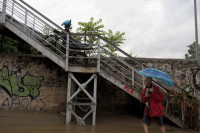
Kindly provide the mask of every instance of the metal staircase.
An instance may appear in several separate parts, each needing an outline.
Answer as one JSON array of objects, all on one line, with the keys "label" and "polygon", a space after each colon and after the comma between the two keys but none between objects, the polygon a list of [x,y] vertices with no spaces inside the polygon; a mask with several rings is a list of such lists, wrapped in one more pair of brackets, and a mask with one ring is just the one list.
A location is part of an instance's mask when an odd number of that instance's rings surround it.
[{"label": "metal staircase", "polygon": [[[95,125],[96,117],[96,105],[97,74],[101,76],[117,86],[121,89],[140,101],[141,101],[141,92],[144,86],[143,83],[143,77],[138,74],[138,70],[142,70],[144,66],[136,61],[131,56],[102,37],[98,35],[92,34],[77,34],[69,33],[65,31],[59,26],[47,18],[22,0],[0,0],[0,21],[2,26],[8,30],[14,33],[19,37],[35,48],[54,62],[62,68],[68,71],[68,81],[66,113],[66,122],[70,124],[72,113],[75,117],[79,125],[85,125],[84,119],[88,117],[90,113],[93,113],[92,124]],[[78,42],[72,42],[71,38],[76,38],[76,36],[86,38],[92,37],[96,39],[96,44],[90,44],[93,46],[93,50],[75,50],[69,48],[70,43],[76,43]],[[55,40],[57,45],[53,45],[47,41],[45,37],[50,35],[54,29],[61,31],[66,34],[66,39]],[[91,75],[87,81],[81,83],[73,73],[90,73]],[[76,112],[76,106],[83,110],[83,106],[88,106],[89,108],[84,116],[80,117]],[[167,113],[165,116],[179,126],[183,127],[181,120],[172,116],[168,116]],[[73,56],[69,54],[73,51],[77,51],[86,53],[88,57],[78,56]],[[76,64],[72,63],[72,59],[87,59],[88,63],[86,64],[78,63]],[[108,48],[104,47],[104,44],[109,44],[109,46],[117,50],[119,56],[115,56]],[[78,95],[82,92],[85,94],[87,98],[86,102],[80,102]],[[90,82],[94,82],[92,93],[87,90],[87,87]],[[165,91],[165,89],[161,86],[159,87]],[[131,63],[127,61],[126,60],[132,61]],[[77,84],[78,88],[74,85]],[[80,41],[79,43],[85,43]]]}]

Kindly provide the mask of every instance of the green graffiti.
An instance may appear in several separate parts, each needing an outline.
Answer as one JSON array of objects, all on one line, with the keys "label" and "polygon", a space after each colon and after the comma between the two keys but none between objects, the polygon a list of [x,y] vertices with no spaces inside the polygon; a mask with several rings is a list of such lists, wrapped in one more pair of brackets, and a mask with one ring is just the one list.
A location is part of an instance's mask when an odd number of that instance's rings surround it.
[{"label": "green graffiti", "polygon": [[3,67],[0,71],[0,87],[5,91],[11,96],[15,95],[16,96],[20,96],[22,97],[29,96],[34,99],[35,98],[40,94],[39,89],[41,86],[41,82],[43,79],[43,77],[41,76],[33,76],[28,73],[26,73],[24,77],[21,78],[21,80],[19,80],[16,73],[9,75],[9,71],[7,67]]}]

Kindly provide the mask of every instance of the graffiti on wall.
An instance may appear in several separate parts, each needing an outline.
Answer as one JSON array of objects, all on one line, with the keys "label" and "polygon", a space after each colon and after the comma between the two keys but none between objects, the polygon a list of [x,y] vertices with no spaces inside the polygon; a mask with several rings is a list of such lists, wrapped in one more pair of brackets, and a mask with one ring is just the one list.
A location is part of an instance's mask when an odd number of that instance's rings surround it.
[{"label": "graffiti on wall", "polygon": [[[15,63],[14,62],[15,67],[12,66],[10,72],[7,65],[4,65],[2,69],[0,69],[0,91],[1,99],[0,108],[3,109],[9,110],[16,109],[23,109],[40,110],[44,110],[46,106],[46,105],[41,96],[39,97],[38,97],[40,94],[41,83],[44,79],[44,77],[42,76],[34,76],[30,74],[27,72],[22,76],[17,76],[20,75],[22,69],[21,64],[19,70]],[[16,68],[17,69],[12,69],[12,68]]]},{"label": "graffiti on wall", "polygon": [[13,95],[17,96],[24,97],[30,96],[32,99],[36,98],[39,94],[40,93],[39,89],[41,86],[41,82],[43,79],[43,77],[41,76],[34,76],[29,74],[28,72],[19,80],[17,76],[17,73],[9,74],[9,71],[7,67],[5,65],[0,71],[0,86],[6,93],[12,97]]},{"label": "graffiti on wall", "polygon": [[130,87],[126,85],[124,85],[123,90],[124,90],[128,93],[132,95],[134,94],[134,89],[133,89]]},{"label": "graffiti on wall", "polygon": [[27,97],[14,97],[10,98],[6,97],[3,101],[1,105],[1,109],[2,108],[9,110],[16,109],[22,109],[20,110],[25,109],[38,110],[42,111],[40,110],[45,110],[46,106],[45,102],[41,99],[43,98],[40,98],[32,100]]},{"label": "graffiti on wall", "polygon": [[[123,90],[132,95],[134,94],[134,89],[125,84],[126,85],[123,85],[122,89],[123,87]],[[113,83],[118,86],[119,86],[120,82],[118,79],[114,78],[112,78]]]}]

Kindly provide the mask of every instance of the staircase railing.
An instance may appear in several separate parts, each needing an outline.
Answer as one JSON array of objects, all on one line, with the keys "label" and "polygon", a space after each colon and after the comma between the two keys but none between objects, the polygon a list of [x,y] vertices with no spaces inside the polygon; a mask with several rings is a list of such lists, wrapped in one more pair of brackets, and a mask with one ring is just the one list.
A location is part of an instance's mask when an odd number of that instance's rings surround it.
[{"label": "staircase railing", "polygon": [[[49,49],[54,53],[55,53],[59,56],[64,60],[66,65],[65,70],[68,71],[68,67],[72,61],[72,59],[78,59],[82,58],[83,61],[85,58],[90,59],[96,58],[98,57],[94,57],[96,51],[92,50],[94,49],[88,50],[84,50],[74,49],[70,47],[71,44],[75,45],[79,43],[76,39],[72,38],[67,31],[63,30],[62,28],[46,17],[29,5],[23,1],[21,0],[0,0],[0,11],[2,23],[5,23],[5,20],[7,20],[27,34],[32,38],[33,38],[38,42],[47,47],[43,49],[39,49],[41,53],[45,55],[44,51],[46,50],[44,49]],[[60,34],[52,31],[56,30],[60,32]],[[74,53],[80,53],[78,56],[73,54]],[[86,55],[83,53],[87,53],[87,57],[83,55]],[[57,40],[56,37],[60,37]]]},{"label": "staircase railing", "polygon": [[[45,17],[37,11],[32,8],[28,7],[27,8],[25,3],[25,6],[23,2],[22,4],[21,1],[9,0],[2,0],[0,1],[0,5],[1,9],[3,9],[5,5],[6,10],[5,15],[7,20],[8,20],[14,24],[32,37],[36,39],[45,45],[47,45],[51,46],[53,50],[57,52],[61,55],[64,55],[64,52],[60,49],[54,45],[53,45],[45,40],[46,39],[45,37],[50,35],[54,29],[62,30],[62,28],[61,28],[47,18]],[[64,46],[56,40],[55,40],[57,45],[61,45],[58,47],[66,47]],[[3,13],[2,17],[4,15]]]}]

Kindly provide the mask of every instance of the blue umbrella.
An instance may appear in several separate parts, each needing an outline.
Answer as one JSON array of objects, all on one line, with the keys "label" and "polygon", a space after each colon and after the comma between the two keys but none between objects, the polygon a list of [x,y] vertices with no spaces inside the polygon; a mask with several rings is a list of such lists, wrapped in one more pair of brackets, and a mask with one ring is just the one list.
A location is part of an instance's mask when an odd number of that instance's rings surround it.
[{"label": "blue umbrella", "polygon": [[170,76],[166,73],[160,70],[152,68],[148,68],[144,69],[140,71],[139,70],[139,74],[145,76],[155,78],[160,80],[165,84],[168,86],[174,86],[173,82]]}]

